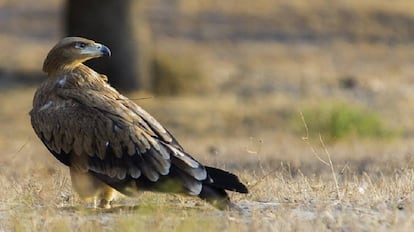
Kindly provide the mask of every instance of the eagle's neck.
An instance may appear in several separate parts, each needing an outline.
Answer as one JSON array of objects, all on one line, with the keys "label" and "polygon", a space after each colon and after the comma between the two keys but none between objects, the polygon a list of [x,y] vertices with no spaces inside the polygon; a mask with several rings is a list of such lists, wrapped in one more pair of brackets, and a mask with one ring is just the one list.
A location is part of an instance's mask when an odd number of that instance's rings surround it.
[{"label": "eagle's neck", "polygon": [[46,59],[43,66],[43,71],[47,73],[49,77],[62,75],[62,74],[70,72],[82,66],[85,66],[81,63],[76,62],[70,63],[65,63],[59,62],[55,60],[50,60]]},{"label": "eagle's neck", "polygon": [[52,49],[49,53],[44,61],[43,66],[43,71],[47,73],[49,77],[50,76],[57,76],[71,71],[81,66],[85,65],[81,64],[92,57],[89,57],[75,58],[63,50],[59,49]]}]

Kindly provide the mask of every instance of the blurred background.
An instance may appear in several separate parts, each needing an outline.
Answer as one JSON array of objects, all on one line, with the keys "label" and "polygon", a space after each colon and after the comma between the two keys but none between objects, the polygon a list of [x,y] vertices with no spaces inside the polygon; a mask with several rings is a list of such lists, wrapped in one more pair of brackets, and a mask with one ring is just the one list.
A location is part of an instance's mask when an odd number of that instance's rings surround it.
[{"label": "blurred background", "polygon": [[404,165],[411,165],[414,130],[414,66],[414,2],[407,0],[388,1],[384,0],[258,0],[253,2],[246,0],[126,0],[122,1],[106,0],[0,0],[0,146],[3,151],[2,163],[14,165],[29,158],[36,162],[43,156],[42,164],[55,168],[56,164],[32,131],[28,114],[35,89],[45,77],[41,70],[43,60],[50,48],[61,38],[68,35],[86,37],[105,44],[111,48],[113,55],[110,59],[97,59],[88,64],[108,76],[112,84],[147,110],[169,129],[188,150],[203,161],[232,168],[273,169],[282,162],[290,162],[306,171],[308,163],[310,174],[320,168],[309,146],[320,147],[319,134],[340,163],[355,162],[358,170],[370,169],[370,163],[382,162],[386,163],[400,157]]},{"label": "blurred background", "polygon": [[[373,231],[381,228],[393,231],[409,231],[413,229],[414,175],[414,0],[254,0],[0,0],[0,187],[0,231],[10,231],[69,231],[135,231],[139,228],[152,231],[196,231],[201,227],[213,231],[314,231],[338,230],[343,231]],[[249,186],[250,195],[230,194],[231,199],[246,210],[241,215],[224,214],[199,206],[200,202],[171,195],[145,195],[127,205],[139,206],[136,214],[133,209],[111,214],[82,211],[84,205],[72,191],[67,168],[52,157],[31,129],[29,113],[36,88],[46,77],[41,69],[44,58],[55,43],[66,35],[87,37],[110,47],[113,57],[93,60],[87,64],[107,76],[114,86],[145,109],[170,130],[185,149],[203,163],[233,171]],[[145,211],[145,205],[149,205],[156,210]]]}]

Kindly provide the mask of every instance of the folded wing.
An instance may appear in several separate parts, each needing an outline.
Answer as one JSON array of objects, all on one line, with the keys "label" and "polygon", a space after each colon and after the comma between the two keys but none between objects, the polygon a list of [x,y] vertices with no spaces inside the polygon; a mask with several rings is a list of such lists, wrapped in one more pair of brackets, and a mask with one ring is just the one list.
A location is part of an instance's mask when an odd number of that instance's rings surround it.
[{"label": "folded wing", "polygon": [[103,181],[121,192],[129,195],[134,193],[136,188],[158,191],[185,193],[193,195],[199,195],[202,189],[202,182],[207,179],[207,173],[205,167],[183,151],[181,147],[175,140],[168,131],[146,112],[129,100],[121,95],[114,93],[103,94],[92,90],[77,91],[72,89],[62,89],[56,89],[57,96],[56,100],[49,102],[47,107],[37,109],[32,112],[32,123],[36,132],[43,142],[57,159],[68,165],[72,165],[73,157],[82,157],[83,163],[79,164]]}]

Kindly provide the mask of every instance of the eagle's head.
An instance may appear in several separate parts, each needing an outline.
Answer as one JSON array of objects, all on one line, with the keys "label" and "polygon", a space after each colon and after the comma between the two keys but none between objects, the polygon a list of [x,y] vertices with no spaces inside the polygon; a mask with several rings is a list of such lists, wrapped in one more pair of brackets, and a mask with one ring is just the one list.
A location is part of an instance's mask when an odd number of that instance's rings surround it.
[{"label": "eagle's head", "polygon": [[109,48],[103,45],[87,39],[79,37],[66,37],[59,41],[49,52],[44,62],[43,67],[43,71],[51,75],[56,73],[70,70],[76,67],[82,63],[90,59],[99,57],[104,56],[110,56],[111,54]]}]

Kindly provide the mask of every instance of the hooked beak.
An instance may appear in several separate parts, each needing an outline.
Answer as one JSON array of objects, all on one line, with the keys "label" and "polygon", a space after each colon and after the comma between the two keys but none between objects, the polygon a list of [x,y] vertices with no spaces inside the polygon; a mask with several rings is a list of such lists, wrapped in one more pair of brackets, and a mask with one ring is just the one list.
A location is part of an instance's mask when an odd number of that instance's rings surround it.
[{"label": "hooked beak", "polygon": [[111,56],[111,52],[109,48],[104,45],[97,43],[95,43],[95,44],[99,50],[99,52],[100,52],[102,56],[106,56],[110,57]]}]

